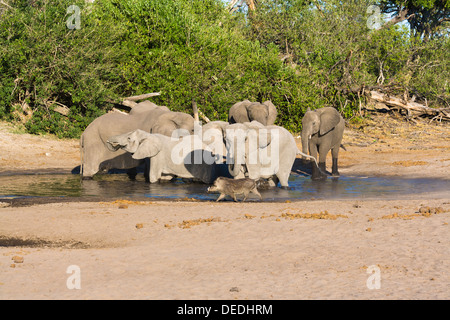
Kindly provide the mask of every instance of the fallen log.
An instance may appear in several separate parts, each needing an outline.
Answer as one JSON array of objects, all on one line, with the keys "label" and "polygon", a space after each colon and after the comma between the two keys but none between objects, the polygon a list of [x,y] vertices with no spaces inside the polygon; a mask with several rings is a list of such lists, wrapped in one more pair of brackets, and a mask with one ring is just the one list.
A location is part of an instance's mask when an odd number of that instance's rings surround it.
[{"label": "fallen log", "polygon": [[402,99],[384,94],[376,91],[369,91],[367,94],[368,98],[385,105],[391,110],[396,110],[403,114],[404,112],[409,119],[426,116],[434,120],[438,119],[441,121],[450,121],[450,108],[432,108],[418,103],[413,101],[406,101]]}]

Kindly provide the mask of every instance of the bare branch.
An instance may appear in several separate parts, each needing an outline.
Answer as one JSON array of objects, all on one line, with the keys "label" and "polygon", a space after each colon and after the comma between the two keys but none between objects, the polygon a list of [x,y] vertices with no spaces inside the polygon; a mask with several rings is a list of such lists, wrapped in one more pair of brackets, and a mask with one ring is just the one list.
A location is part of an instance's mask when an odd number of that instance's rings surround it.
[{"label": "bare branch", "polygon": [[1,0],[0,1],[0,5],[3,5],[10,9],[15,9],[12,7],[8,4]]},{"label": "bare branch", "polygon": [[121,98],[121,100],[136,101],[143,100],[152,97],[161,95],[160,94],[160,92],[155,92],[157,93],[150,93],[134,96]]},{"label": "bare branch", "polygon": [[210,122],[210,119],[205,116],[200,110],[198,110],[199,116],[206,122]]},{"label": "bare branch", "polygon": [[400,11],[399,12],[397,15],[387,22],[380,27],[379,30],[388,28],[391,26],[414,17],[415,15],[414,13],[409,15],[408,14],[408,10],[409,9],[405,8]]},{"label": "bare branch", "polygon": [[194,120],[198,122],[199,120],[199,116],[197,104],[195,100],[193,98],[192,103],[193,110]]},{"label": "bare branch", "polygon": [[133,101],[129,100],[124,100],[121,104],[128,107],[132,108],[137,105],[137,103]]}]

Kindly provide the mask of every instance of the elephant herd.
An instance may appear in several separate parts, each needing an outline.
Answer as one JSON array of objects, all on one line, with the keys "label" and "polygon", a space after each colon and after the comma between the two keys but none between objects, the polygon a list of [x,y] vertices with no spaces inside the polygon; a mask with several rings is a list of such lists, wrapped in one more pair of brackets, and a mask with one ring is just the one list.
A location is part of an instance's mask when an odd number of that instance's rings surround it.
[{"label": "elephant herd", "polygon": [[144,175],[147,182],[153,183],[180,178],[211,184],[219,177],[260,179],[266,180],[269,186],[276,186],[279,182],[281,187],[287,188],[289,177],[297,155],[302,155],[303,159],[312,158],[312,179],[319,180],[326,178],[325,158],[328,152],[332,151],[332,176],[339,176],[337,161],[345,124],[337,110],[331,107],[307,111],[302,121],[302,152],[298,149],[292,134],[284,128],[274,124],[277,117],[277,110],[270,100],[262,103],[246,100],[234,104],[229,110],[228,121],[211,121],[202,125],[189,114],[170,111],[166,106],[159,106],[149,101],[144,101],[133,107],[129,113],[114,112],[106,114],[96,119],[86,128],[81,137],[81,174],[83,179],[92,178],[96,173],[113,169],[128,169],[129,178],[135,178],[139,166],[144,165]]}]

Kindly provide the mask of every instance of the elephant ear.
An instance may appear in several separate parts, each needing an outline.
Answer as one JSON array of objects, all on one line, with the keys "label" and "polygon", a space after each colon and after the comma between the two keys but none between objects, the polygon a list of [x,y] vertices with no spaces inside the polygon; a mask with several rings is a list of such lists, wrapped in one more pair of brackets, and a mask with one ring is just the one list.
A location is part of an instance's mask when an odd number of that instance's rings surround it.
[{"label": "elephant ear", "polygon": [[335,127],[337,126],[340,121],[341,117],[338,111],[335,109],[331,107],[326,107],[324,108],[316,110],[320,112],[320,126],[319,131],[320,135],[323,135],[330,131]]},{"label": "elephant ear", "polygon": [[161,151],[162,147],[162,142],[160,138],[156,136],[152,135],[152,136],[142,140],[139,145],[139,146],[136,151],[132,156],[133,159],[143,159],[148,157],[150,158],[155,156]]},{"label": "elephant ear", "polygon": [[248,100],[243,100],[245,101],[238,102],[233,105],[229,110],[229,115],[228,122],[231,124],[237,123],[241,123],[249,121],[248,114],[248,107],[253,103]]},{"label": "elephant ear", "polygon": [[268,112],[267,125],[272,125],[275,123],[277,116],[277,109],[273,103],[269,100],[262,103],[267,106]]}]

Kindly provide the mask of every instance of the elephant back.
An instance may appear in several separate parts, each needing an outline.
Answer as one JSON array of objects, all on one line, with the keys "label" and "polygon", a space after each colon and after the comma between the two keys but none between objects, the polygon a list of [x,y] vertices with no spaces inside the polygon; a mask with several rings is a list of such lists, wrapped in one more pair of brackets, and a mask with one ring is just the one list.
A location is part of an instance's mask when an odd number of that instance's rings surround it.
[{"label": "elephant back", "polygon": [[269,115],[269,111],[267,106],[258,102],[253,103],[247,107],[248,111],[248,117],[250,121],[257,121],[265,126],[268,125],[267,120]]},{"label": "elephant back", "polygon": [[143,130],[147,132],[151,132],[153,127],[157,124],[161,116],[171,112],[167,107],[163,106],[158,106],[155,108],[149,109],[148,111],[142,112],[138,112],[130,114],[137,125],[137,129]]},{"label": "elephant back", "polygon": [[160,115],[151,129],[151,133],[157,133],[171,137],[174,131],[178,129],[182,129],[187,130],[189,134],[193,134],[194,130],[194,119],[191,115],[181,112],[167,112]]},{"label": "elephant back", "polygon": [[150,101],[146,100],[137,104],[134,107],[133,106],[129,112],[130,115],[138,114],[143,113],[149,112],[158,108],[160,108],[159,106],[154,103]]},{"label": "elephant back", "polygon": [[117,113],[107,113],[95,119],[88,126],[85,130],[82,135],[86,144],[97,143],[98,139],[104,142],[111,136],[131,131],[136,129],[136,124],[131,121],[131,117],[127,114]]},{"label": "elephant back", "polygon": [[247,107],[253,103],[249,100],[245,100],[243,101],[235,103],[231,108],[230,107],[228,121],[230,124],[237,123],[249,122]]}]

